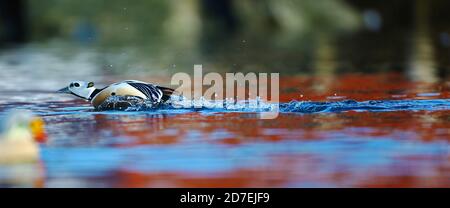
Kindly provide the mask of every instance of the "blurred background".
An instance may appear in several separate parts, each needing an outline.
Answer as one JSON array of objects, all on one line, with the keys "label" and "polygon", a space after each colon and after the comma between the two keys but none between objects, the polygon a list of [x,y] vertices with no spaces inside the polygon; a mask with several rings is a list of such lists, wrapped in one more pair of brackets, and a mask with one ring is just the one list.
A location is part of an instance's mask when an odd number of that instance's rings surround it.
[{"label": "blurred background", "polygon": [[344,72],[364,72],[397,71],[403,72],[413,80],[433,82],[447,78],[449,69],[450,41],[450,2],[443,0],[404,0],[388,1],[332,0],[315,1],[311,0],[249,0],[245,1],[229,0],[144,0],[129,2],[114,0],[98,0],[86,2],[67,0],[43,0],[39,1],[21,0],[0,0],[0,47],[3,51],[27,45],[40,50],[52,49],[52,54],[69,59],[85,54],[91,58],[93,68],[108,73],[128,73],[151,72],[155,74],[171,74],[178,71],[192,71],[193,64],[203,64],[206,71],[271,71],[292,74],[312,73],[318,75],[334,74]]},{"label": "blurred background", "polygon": [[[20,186],[55,187],[449,187],[450,89],[450,1],[442,0],[206,0],[94,0],[86,1],[64,0],[0,0],[0,123],[6,111],[12,108],[28,109],[43,117],[49,137],[47,143],[41,146],[42,167],[14,170],[0,165],[0,187],[19,182]],[[280,102],[288,109],[275,120],[261,120],[252,108],[238,113],[222,109],[200,111],[187,109],[128,112],[94,112],[89,103],[70,95],[56,94],[57,90],[76,80],[94,81],[99,87],[118,81],[134,79],[170,86],[170,76],[177,72],[193,73],[193,64],[203,64],[203,72],[280,72]],[[306,102],[302,101],[331,101],[327,103]],[[366,101],[360,103],[347,100]]]}]

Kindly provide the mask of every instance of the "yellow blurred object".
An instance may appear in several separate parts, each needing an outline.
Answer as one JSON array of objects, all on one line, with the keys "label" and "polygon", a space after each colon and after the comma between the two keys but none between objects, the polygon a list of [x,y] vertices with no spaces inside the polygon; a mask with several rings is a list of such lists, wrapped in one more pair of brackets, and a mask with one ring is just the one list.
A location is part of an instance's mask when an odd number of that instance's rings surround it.
[{"label": "yellow blurred object", "polygon": [[2,122],[2,131],[0,131],[0,164],[11,164],[35,162],[39,161],[39,144],[35,141],[45,141],[46,136],[44,128],[44,122],[42,118],[34,116],[30,111],[24,110],[13,110],[7,113],[6,118]]},{"label": "yellow blurred object", "polygon": [[29,125],[30,125],[30,128],[35,140],[38,142],[45,142],[47,137],[46,133],[45,132],[45,124],[42,118],[38,117],[36,117],[32,119]]}]

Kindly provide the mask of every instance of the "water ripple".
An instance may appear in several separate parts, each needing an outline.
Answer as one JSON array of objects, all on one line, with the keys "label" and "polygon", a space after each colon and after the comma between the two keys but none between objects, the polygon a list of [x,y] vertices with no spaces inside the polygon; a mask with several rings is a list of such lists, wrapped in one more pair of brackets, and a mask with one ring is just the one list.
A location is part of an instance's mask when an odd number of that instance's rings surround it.
[{"label": "water ripple", "polygon": [[[429,100],[372,100],[359,102],[354,100],[332,101],[325,102],[305,101],[293,101],[286,103],[274,104],[256,100],[242,102],[222,101],[208,101],[204,100],[175,102],[159,107],[165,109],[189,109],[199,111],[228,112],[269,112],[278,110],[282,113],[330,113],[350,111],[366,111],[377,112],[400,111],[420,111],[424,110],[429,111],[446,110],[450,110],[450,99],[431,99]],[[138,108],[133,108],[127,109],[133,111],[138,110],[151,110],[148,108],[143,108],[141,106]]]},{"label": "water ripple", "polygon": [[296,101],[292,101],[288,103],[284,103],[280,104],[280,111],[283,112],[314,113],[321,112],[332,112],[355,111],[418,111],[425,110],[429,111],[442,110],[450,110],[450,99],[436,99],[432,100],[375,100],[358,102],[353,100],[349,100],[332,102],[318,102]]}]

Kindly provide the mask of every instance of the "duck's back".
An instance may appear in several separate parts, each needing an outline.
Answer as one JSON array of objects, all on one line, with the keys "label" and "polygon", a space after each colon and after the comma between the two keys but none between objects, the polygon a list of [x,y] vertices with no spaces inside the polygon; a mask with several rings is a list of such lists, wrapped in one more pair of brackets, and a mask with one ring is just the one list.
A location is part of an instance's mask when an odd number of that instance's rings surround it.
[{"label": "duck's back", "polygon": [[91,101],[94,107],[96,108],[102,104],[108,97],[113,96],[133,96],[138,97],[144,99],[149,99],[156,103],[163,102],[167,100],[173,92],[174,90],[169,88],[161,87],[148,83],[137,81],[131,80],[113,84],[101,90]]}]

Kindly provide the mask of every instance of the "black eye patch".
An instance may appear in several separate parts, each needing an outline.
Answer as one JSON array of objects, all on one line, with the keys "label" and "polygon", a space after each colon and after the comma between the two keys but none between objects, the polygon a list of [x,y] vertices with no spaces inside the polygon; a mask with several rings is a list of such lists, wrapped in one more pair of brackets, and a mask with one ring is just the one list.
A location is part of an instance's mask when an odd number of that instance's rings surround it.
[{"label": "black eye patch", "polygon": [[76,87],[80,87],[80,84],[79,83],[75,83],[74,86]]},{"label": "black eye patch", "polygon": [[94,83],[93,82],[89,82],[88,84],[88,88],[90,88],[94,86]]},{"label": "black eye patch", "polygon": [[74,84],[72,83],[68,86],[70,87],[74,87]]}]

